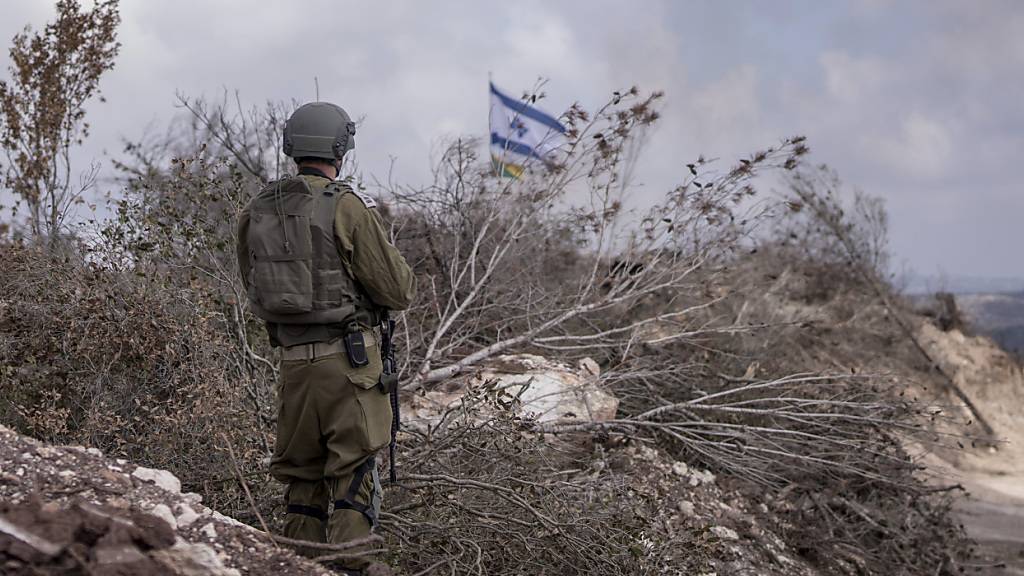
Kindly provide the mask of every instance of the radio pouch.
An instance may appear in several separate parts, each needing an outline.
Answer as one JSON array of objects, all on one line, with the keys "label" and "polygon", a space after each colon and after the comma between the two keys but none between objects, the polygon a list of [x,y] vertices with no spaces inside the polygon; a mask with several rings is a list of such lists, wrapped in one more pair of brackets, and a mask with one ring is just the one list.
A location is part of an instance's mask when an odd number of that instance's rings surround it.
[{"label": "radio pouch", "polygon": [[344,336],[343,340],[346,352],[350,365],[354,368],[365,366],[369,363],[364,336],[362,332],[350,332]]}]

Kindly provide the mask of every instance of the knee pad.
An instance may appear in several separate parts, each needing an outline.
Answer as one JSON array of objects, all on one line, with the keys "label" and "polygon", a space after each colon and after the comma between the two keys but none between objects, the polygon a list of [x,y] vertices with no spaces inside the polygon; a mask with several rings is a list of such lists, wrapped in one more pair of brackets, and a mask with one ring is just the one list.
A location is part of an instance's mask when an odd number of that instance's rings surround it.
[{"label": "knee pad", "polygon": [[[343,497],[335,500],[334,505],[335,509],[349,509],[357,511],[364,515],[373,530],[379,523],[379,515],[381,506],[382,494],[375,458],[371,455],[354,471],[352,479]],[[372,484],[369,502],[362,502],[359,491],[369,474]]]}]

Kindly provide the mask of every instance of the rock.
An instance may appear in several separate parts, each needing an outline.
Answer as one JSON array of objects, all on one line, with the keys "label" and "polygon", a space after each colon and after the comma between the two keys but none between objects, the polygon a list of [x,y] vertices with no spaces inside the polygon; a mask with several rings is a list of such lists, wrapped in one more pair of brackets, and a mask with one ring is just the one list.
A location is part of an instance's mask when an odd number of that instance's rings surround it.
[{"label": "rock", "polygon": [[687,475],[689,472],[689,468],[686,462],[678,461],[672,464],[672,472],[674,475],[682,477]]},{"label": "rock", "polygon": [[131,487],[131,483],[126,476],[105,468],[100,470],[99,477],[100,477],[112,486],[117,488],[126,489]]},{"label": "rock", "polygon": [[178,527],[187,527],[200,518],[200,515],[194,511],[191,507],[186,504],[179,504],[177,511],[176,522]]},{"label": "rock", "polygon": [[215,528],[213,523],[208,523],[200,529],[200,532],[210,539],[216,539],[217,535],[217,532]]},{"label": "rock", "polygon": [[179,540],[173,547],[161,550],[157,550],[150,553],[153,558],[168,568],[171,573],[181,576],[240,576],[239,571],[225,566],[217,554],[210,546],[203,544],[190,544]]},{"label": "rock", "polygon": [[666,456],[658,450],[644,444],[634,445],[629,448],[629,451],[640,460],[656,465],[662,463],[666,460]]},{"label": "rock", "polygon": [[177,519],[168,506],[164,504],[157,504],[150,509],[149,513],[163,520],[169,524],[172,529],[177,529]]},{"label": "rock", "polygon": [[680,513],[687,517],[696,517],[695,507],[693,503],[685,500],[681,501],[677,504],[677,508]]},{"label": "rock", "polygon": [[474,373],[450,379],[439,386],[422,394],[406,395],[402,401],[407,404],[402,407],[403,421],[409,428],[422,430],[440,421],[442,414],[459,407],[467,396],[476,399],[483,394],[493,396],[513,407],[517,414],[534,418],[541,423],[560,422],[598,422],[614,419],[619,400],[598,383],[600,368],[593,360],[583,359],[577,369],[536,355],[520,354],[495,357]]},{"label": "rock", "polygon": [[716,536],[723,540],[727,540],[734,541],[739,539],[739,535],[733,530],[727,527],[721,526],[715,526],[709,529]]},{"label": "rock", "polygon": [[94,456],[101,457],[103,456],[103,452],[98,449],[93,447],[90,447],[85,450],[86,453]]},{"label": "rock", "polygon": [[165,490],[174,493],[180,493],[181,489],[181,481],[168,471],[142,467],[138,467],[132,472],[132,476],[141,480],[151,482]]},{"label": "rock", "polygon": [[716,479],[712,472],[705,470],[694,469],[689,472],[688,483],[692,488],[704,484],[713,484]]},{"label": "rock", "polygon": [[577,366],[581,373],[588,374],[593,377],[598,377],[600,374],[600,366],[593,359],[586,357],[578,361]]},{"label": "rock", "polygon": [[127,545],[99,547],[94,551],[96,563],[101,565],[118,564],[125,564],[139,562],[145,562],[146,558],[136,546]]}]

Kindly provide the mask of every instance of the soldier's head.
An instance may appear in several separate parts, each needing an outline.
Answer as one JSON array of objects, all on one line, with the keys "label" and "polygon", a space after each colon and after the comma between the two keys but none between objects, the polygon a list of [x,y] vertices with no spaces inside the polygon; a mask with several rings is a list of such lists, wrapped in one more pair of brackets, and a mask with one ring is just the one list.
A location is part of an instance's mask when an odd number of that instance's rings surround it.
[{"label": "soldier's head", "polygon": [[287,121],[283,133],[283,150],[286,155],[294,159],[299,166],[313,166],[321,169],[332,168],[335,177],[340,169],[344,154],[354,148],[355,125],[348,114],[339,106],[325,102],[307,103],[298,108]]}]

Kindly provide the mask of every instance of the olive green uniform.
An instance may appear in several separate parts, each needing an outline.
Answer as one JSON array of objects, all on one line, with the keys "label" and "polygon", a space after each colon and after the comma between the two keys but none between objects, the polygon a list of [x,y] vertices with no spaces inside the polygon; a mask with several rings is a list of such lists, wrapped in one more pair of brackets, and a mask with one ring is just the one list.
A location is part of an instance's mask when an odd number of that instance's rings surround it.
[{"label": "olive green uniform", "polygon": [[[382,370],[379,334],[374,328],[373,310],[357,309],[356,320],[363,334],[369,364],[354,368],[337,341],[346,326],[322,325],[289,325],[267,322],[271,342],[286,349],[277,391],[277,436],[270,468],[273,476],[287,484],[285,536],[312,541],[339,543],[369,535],[379,504],[379,486],[373,454],[389,443],[392,414],[389,397],[378,385]],[[313,191],[322,191],[330,185],[342,190],[336,201],[333,228],[335,245],[345,272],[354,280],[364,305],[395,310],[407,309],[415,294],[413,275],[405,260],[389,241],[382,220],[371,199],[338,186],[315,170],[305,169],[299,173]],[[250,206],[241,213],[238,225],[238,260],[243,278],[249,278],[252,264],[249,244]],[[327,515],[332,501],[335,511]]]}]

